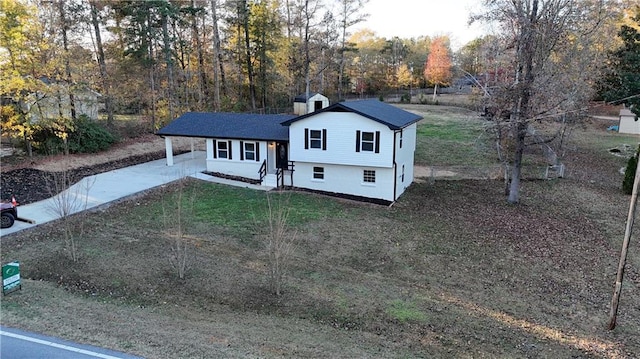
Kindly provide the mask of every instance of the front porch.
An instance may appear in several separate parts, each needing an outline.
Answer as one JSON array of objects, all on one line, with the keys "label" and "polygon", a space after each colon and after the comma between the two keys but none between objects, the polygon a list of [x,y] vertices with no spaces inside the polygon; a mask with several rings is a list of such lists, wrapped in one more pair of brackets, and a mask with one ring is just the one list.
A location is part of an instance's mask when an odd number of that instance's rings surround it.
[{"label": "front porch", "polygon": [[[173,136],[165,136],[166,163],[168,167],[182,166],[185,161],[199,161],[202,170],[190,176],[200,179],[237,186],[266,189],[271,189],[286,186],[292,186],[292,178],[293,164],[288,161],[288,143],[276,141],[258,141],[254,142],[235,140],[222,140],[207,138],[191,138],[190,152],[179,155],[173,155]],[[223,149],[218,143],[222,143],[226,145]],[[252,145],[245,148],[245,143]]]}]

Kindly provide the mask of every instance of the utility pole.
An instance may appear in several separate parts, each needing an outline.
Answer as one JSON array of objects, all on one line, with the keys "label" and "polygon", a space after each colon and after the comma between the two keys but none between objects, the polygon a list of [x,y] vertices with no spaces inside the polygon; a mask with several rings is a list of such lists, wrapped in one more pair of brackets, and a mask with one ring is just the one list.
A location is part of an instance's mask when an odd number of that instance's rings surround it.
[{"label": "utility pole", "polygon": [[616,279],[615,288],[611,304],[610,317],[608,327],[609,331],[615,328],[622,284],[626,259],[635,217],[635,213],[638,195],[638,189],[640,181],[640,162],[637,165],[628,215],[621,254]]}]

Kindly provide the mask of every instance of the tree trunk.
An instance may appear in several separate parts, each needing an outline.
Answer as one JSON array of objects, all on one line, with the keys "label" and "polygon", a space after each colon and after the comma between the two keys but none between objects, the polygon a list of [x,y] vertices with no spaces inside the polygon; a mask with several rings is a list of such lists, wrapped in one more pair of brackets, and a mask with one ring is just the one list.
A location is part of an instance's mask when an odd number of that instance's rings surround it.
[{"label": "tree trunk", "polygon": [[519,66],[516,75],[517,100],[514,113],[515,119],[514,123],[515,129],[516,151],[515,149],[511,183],[508,199],[508,202],[514,204],[519,202],[519,195],[521,175],[522,162],[525,146],[525,140],[527,135],[530,110],[529,105],[531,97],[531,91],[535,77],[533,65],[533,59],[535,55],[534,33],[537,29],[538,5],[538,0],[533,0],[530,15],[528,19],[524,19],[527,23],[518,40],[517,58]]},{"label": "tree trunk", "polygon": [[[193,14],[192,25],[193,36],[196,42],[196,48],[198,60],[198,68],[200,84],[199,102],[199,106],[202,106],[202,97],[209,99],[209,93],[208,82],[205,70],[204,63],[204,54],[202,46],[202,41],[200,38],[197,21],[197,18],[195,14]],[[195,0],[191,0],[191,5],[194,9],[196,7]]]},{"label": "tree trunk", "polygon": [[99,67],[103,90],[105,98],[105,108],[107,112],[107,122],[109,125],[113,125],[114,114],[111,96],[110,95],[110,89],[106,67],[105,55],[101,38],[101,35],[98,18],[98,12],[95,1],[90,1],[91,13],[91,19],[95,34]]},{"label": "tree trunk", "polygon": [[[514,160],[511,173],[511,178],[508,196],[508,202],[512,204],[519,203],[520,186],[521,178],[522,162],[525,146],[525,140],[527,132],[526,125],[527,124],[519,123],[517,124],[516,143],[516,149],[514,155]],[[523,124],[525,128],[522,128]]]},{"label": "tree trunk", "polygon": [[243,0],[241,3],[242,7],[242,22],[245,44],[245,58],[247,69],[249,84],[250,97],[252,109],[255,110],[256,108],[256,95],[255,80],[254,78],[250,44],[249,16],[249,11],[247,1]]},{"label": "tree trunk", "polygon": [[309,34],[311,17],[309,13],[309,0],[305,0],[304,14],[305,18],[304,31],[304,48],[305,60],[304,64],[305,86],[305,90],[307,105],[306,114],[308,111],[308,103],[310,92],[310,48],[309,44],[310,40],[310,36]]},{"label": "tree trunk", "polygon": [[342,100],[343,82],[344,71],[345,63],[346,39],[347,21],[347,3],[343,1],[343,12],[342,27],[340,55],[339,61],[338,84],[338,101]]},{"label": "tree trunk", "polygon": [[75,100],[73,91],[71,71],[70,60],[70,56],[68,44],[68,21],[66,17],[66,13],[64,7],[65,1],[59,1],[58,3],[61,25],[62,36],[64,53],[65,73],[67,85],[68,94],[70,103],[71,118],[75,120],[76,118]]},{"label": "tree trunk", "polygon": [[435,103],[437,95],[438,86],[437,82],[434,86],[433,94],[433,98],[432,99],[434,103]]},{"label": "tree trunk", "polygon": [[150,25],[150,16],[151,15],[147,14],[147,25],[146,29],[147,33],[146,35],[148,40],[148,54],[150,62],[149,69],[149,74],[151,93],[151,131],[156,131],[156,100],[155,77],[155,69],[153,47],[153,40],[149,31]]},{"label": "tree trunk", "polygon": [[226,95],[225,71],[223,65],[221,47],[218,24],[217,9],[217,0],[211,0],[211,7],[213,30],[213,42],[214,48],[213,65],[214,87],[214,110],[219,112],[221,104],[221,89],[223,94]]},{"label": "tree trunk", "polygon": [[163,42],[163,48],[166,66],[167,68],[168,94],[169,116],[171,121],[175,118],[174,109],[175,87],[173,75],[173,61],[171,51],[171,42],[169,37],[168,24],[168,19],[167,8],[163,9],[162,20]]}]

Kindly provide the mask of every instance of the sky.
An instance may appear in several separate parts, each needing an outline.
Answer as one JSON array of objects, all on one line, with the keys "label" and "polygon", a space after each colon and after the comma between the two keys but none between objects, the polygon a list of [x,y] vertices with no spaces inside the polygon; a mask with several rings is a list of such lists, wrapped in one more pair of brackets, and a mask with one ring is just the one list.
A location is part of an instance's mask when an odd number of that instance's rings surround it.
[{"label": "sky", "polygon": [[483,28],[480,24],[468,25],[469,15],[473,12],[479,12],[480,0],[370,0],[363,8],[362,13],[369,13],[367,20],[354,26],[351,33],[363,28],[368,28],[372,30],[380,37],[390,38],[396,36],[403,38],[426,36],[448,35],[451,40],[452,49],[456,50],[475,38],[483,34]]}]

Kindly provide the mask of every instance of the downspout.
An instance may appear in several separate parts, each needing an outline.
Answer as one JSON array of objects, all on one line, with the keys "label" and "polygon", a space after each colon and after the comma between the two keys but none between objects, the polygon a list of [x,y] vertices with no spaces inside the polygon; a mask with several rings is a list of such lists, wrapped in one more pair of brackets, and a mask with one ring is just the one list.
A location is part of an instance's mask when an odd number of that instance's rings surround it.
[{"label": "downspout", "polygon": [[393,189],[393,198],[394,202],[395,202],[397,198],[396,193],[397,195],[397,173],[396,152],[396,145],[397,131],[394,131],[393,142],[393,170],[394,174]]}]

